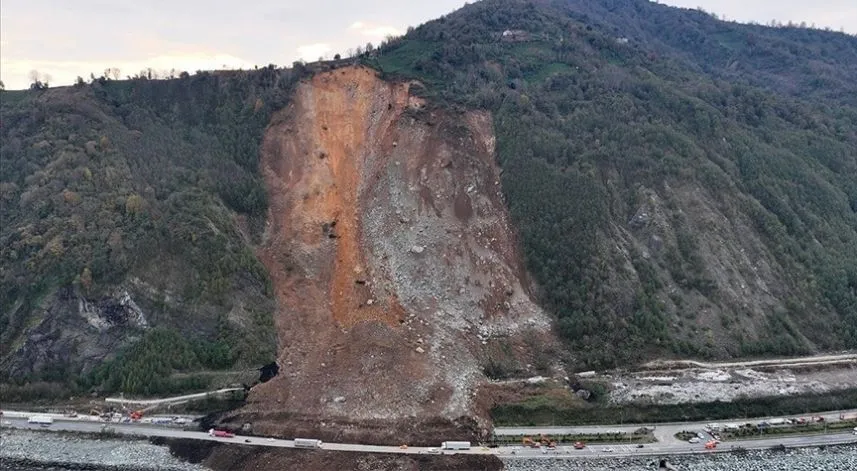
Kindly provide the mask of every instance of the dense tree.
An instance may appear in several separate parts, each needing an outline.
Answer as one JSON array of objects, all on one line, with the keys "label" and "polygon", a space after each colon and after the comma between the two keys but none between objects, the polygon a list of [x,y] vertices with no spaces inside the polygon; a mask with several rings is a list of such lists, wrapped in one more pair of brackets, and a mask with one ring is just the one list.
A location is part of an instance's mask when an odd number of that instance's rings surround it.
[{"label": "dense tree", "polygon": [[[381,45],[382,56],[367,61],[389,77],[419,78],[433,100],[493,111],[504,194],[520,235],[527,264],[538,284],[543,304],[556,315],[558,330],[581,360],[593,366],[607,366],[655,355],[691,355],[792,354],[808,350],[857,346],[857,287],[853,273],[857,264],[857,134],[857,40],[844,35],[796,28],[777,29],[723,22],[704,12],[677,9],[638,0],[559,1],[539,3],[512,0],[486,0],[421,26]],[[723,280],[713,275],[709,265],[719,262],[706,249],[708,234],[692,225],[674,188],[693,188],[712,197],[717,212],[752,224],[746,230],[759,235],[772,262],[785,272],[779,307],[762,309],[751,316],[724,294]],[[659,229],[636,229],[629,222],[657,196],[666,218]],[[712,307],[721,311],[717,329],[696,327],[711,321],[698,311]]]}]

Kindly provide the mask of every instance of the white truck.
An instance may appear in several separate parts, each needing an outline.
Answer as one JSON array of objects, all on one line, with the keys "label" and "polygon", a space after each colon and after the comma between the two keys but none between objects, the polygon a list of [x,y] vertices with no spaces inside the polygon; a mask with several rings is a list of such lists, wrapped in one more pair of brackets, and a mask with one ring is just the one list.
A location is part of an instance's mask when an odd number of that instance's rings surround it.
[{"label": "white truck", "polygon": [[322,444],[321,440],[316,439],[294,438],[294,446],[297,448],[307,448],[316,449],[320,448]]},{"label": "white truck", "polygon": [[53,422],[53,417],[45,415],[36,415],[28,417],[28,424],[37,424],[43,427],[50,426]]},{"label": "white truck", "polygon": [[471,443],[466,441],[446,441],[442,442],[441,449],[446,450],[469,450],[471,447]]}]

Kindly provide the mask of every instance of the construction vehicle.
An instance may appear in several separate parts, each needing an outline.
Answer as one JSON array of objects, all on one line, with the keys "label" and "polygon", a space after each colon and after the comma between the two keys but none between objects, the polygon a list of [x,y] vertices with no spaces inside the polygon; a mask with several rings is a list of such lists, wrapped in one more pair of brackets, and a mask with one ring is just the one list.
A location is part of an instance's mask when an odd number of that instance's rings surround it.
[{"label": "construction vehicle", "polygon": [[556,448],[557,443],[554,439],[553,441],[549,436],[541,434],[539,440],[540,444],[545,447],[552,448]]},{"label": "construction vehicle", "polygon": [[716,449],[717,445],[717,441],[713,440],[711,440],[705,443],[705,449]]},{"label": "construction vehicle", "polygon": [[535,441],[529,437],[523,437],[522,441],[522,445],[525,447],[535,448],[539,448],[540,445],[539,442]]}]

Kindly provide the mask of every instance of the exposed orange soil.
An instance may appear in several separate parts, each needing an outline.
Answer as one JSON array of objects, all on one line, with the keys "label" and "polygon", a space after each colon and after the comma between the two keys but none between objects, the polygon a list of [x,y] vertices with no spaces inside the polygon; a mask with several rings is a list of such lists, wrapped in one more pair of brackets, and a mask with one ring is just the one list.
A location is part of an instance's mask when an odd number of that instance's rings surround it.
[{"label": "exposed orange soil", "polygon": [[463,433],[474,428],[472,402],[486,356],[482,334],[546,328],[543,313],[529,300],[527,287],[499,192],[499,172],[494,162],[494,139],[490,116],[483,113],[454,113],[426,110],[421,100],[409,95],[410,84],[382,82],[374,71],[360,67],[347,67],[319,74],[298,86],[292,104],[274,116],[262,142],[262,171],[269,194],[269,222],[257,254],[268,269],[279,307],[275,319],[280,348],[280,375],[252,389],[247,406],[228,420],[253,422],[255,433],[286,434],[302,431],[323,437],[371,435],[393,440],[397,430],[419,437],[418,424],[439,431],[448,425]]}]

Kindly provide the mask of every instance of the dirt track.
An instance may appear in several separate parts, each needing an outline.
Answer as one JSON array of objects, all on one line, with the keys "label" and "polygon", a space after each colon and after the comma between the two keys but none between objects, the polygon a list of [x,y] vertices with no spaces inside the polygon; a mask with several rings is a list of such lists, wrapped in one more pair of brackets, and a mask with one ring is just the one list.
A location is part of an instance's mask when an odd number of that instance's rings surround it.
[{"label": "dirt track", "polygon": [[737,362],[702,362],[691,360],[656,360],[642,365],[642,369],[669,369],[692,368],[707,368],[711,369],[722,368],[757,367],[763,366],[768,367],[788,367],[818,365],[852,363],[857,362],[857,354],[847,353],[848,354],[830,355],[820,355],[814,356],[783,359],[756,360]]}]

